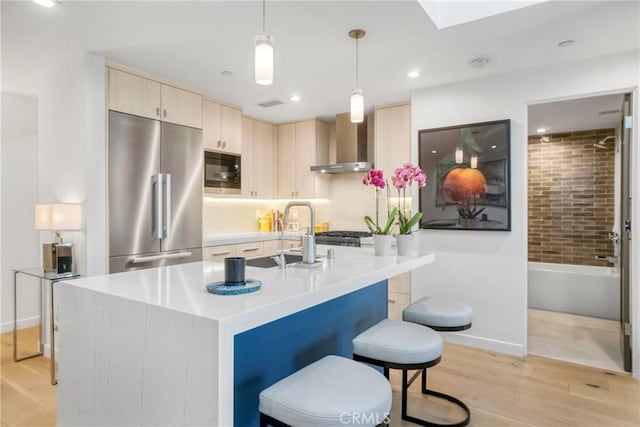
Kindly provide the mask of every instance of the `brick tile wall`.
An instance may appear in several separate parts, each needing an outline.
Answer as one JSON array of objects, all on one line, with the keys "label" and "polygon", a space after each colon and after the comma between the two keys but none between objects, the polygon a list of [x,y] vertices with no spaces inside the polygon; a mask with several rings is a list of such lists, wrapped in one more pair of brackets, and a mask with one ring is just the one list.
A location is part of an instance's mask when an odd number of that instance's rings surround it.
[{"label": "brick tile wall", "polygon": [[609,135],[616,135],[613,128],[586,131],[551,134],[549,142],[541,143],[539,135],[530,136],[528,143],[528,218],[529,224],[528,237],[529,261],[598,266],[610,266],[608,262],[595,260],[594,255],[613,256],[613,249],[608,237],[614,218],[614,190],[615,146],[613,138],[606,141],[605,148],[595,148],[594,144]]}]

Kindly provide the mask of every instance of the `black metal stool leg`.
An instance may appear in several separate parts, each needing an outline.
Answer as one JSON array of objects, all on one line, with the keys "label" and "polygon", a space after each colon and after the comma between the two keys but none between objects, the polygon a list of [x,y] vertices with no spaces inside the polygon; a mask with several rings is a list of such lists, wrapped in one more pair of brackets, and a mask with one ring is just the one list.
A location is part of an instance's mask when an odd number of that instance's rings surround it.
[{"label": "black metal stool leg", "polygon": [[419,425],[431,427],[463,427],[469,424],[470,420],[470,411],[467,405],[460,400],[450,395],[427,389],[427,369],[423,368],[421,375],[421,390],[423,394],[437,397],[449,401],[462,409],[465,413],[465,417],[462,421],[455,423],[436,423],[414,417],[408,414],[407,409],[407,403],[408,389],[410,385],[407,380],[407,370],[403,368],[402,389],[402,419]]}]

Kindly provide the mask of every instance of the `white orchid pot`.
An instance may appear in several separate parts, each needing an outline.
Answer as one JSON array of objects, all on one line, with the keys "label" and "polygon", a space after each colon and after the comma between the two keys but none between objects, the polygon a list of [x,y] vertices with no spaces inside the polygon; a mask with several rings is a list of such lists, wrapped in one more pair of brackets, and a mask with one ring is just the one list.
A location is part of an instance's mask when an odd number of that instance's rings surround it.
[{"label": "white orchid pot", "polygon": [[373,235],[374,247],[374,252],[375,256],[391,256],[391,250],[393,239],[394,239],[392,235],[387,235],[375,234]]},{"label": "white orchid pot", "polygon": [[397,247],[397,251],[398,255],[402,256],[413,255],[417,252],[415,234],[398,234],[396,237]]}]

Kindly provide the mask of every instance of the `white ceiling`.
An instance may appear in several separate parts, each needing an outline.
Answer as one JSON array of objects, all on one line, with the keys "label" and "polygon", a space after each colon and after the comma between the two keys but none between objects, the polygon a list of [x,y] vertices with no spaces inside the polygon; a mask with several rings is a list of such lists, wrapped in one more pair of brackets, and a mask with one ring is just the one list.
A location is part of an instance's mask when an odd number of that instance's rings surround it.
[{"label": "white ceiling", "polygon": [[[253,81],[253,37],[261,32],[261,3],[252,1],[206,2],[79,2],[63,2],[49,10],[28,1],[1,1],[2,77],[3,90],[25,94],[37,94],[38,77],[70,56],[85,52],[96,53],[128,65],[201,89],[212,98],[242,106],[247,114],[276,122],[312,117],[331,118],[337,113],[347,111],[349,94],[354,85],[354,42],[346,35],[352,28],[365,28],[367,35],[360,43],[360,86],[365,92],[365,107],[409,100],[411,90],[520,69],[639,49],[640,41],[640,10],[638,1],[616,2],[550,1],[439,30],[433,24],[417,1],[359,1],[353,2],[271,1],[267,2],[267,30],[275,39],[275,83],[270,86],[257,86]],[[469,60],[480,55],[492,60],[485,69],[469,67]],[[274,99],[285,101],[285,105],[264,109],[256,104]],[[558,41],[576,39],[575,47],[557,48]],[[421,78],[408,79],[407,71],[420,68]],[[295,92],[304,98],[295,105],[287,99]],[[233,71],[233,77],[221,76],[223,70]]]},{"label": "white ceiling", "polygon": [[[615,94],[548,103],[543,104],[531,105],[528,110],[528,127],[530,135],[536,135],[539,128],[547,129],[546,133],[555,133],[597,129],[614,128],[621,122],[622,112],[623,94]],[[600,112],[612,112],[609,114],[600,114]],[[613,113],[616,109],[618,112]]]}]

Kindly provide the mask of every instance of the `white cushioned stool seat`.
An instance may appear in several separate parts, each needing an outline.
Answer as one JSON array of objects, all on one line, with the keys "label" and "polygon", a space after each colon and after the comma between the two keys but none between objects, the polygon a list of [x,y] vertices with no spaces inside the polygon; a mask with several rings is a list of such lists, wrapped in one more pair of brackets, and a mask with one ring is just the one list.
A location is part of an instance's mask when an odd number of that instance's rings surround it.
[{"label": "white cushioned stool seat", "polygon": [[403,311],[403,320],[427,326],[433,327],[456,328],[472,324],[473,311],[471,307],[466,304],[461,302],[437,298],[425,297],[413,303]]},{"label": "white cushioned stool seat", "polygon": [[326,356],[272,385],[259,394],[259,409],[261,413],[292,426],[308,427],[321,426],[337,426],[346,424],[361,426],[372,426],[382,423],[390,411],[392,402],[392,393],[390,384],[384,376],[369,366],[338,356]]},{"label": "white cushioned stool seat", "polygon": [[358,355],[377,360],[394,363],[407,364],[426,363],[437,359],[441,356],[443,349],[443,339],[437,332],[423,326],[399,320],[385,319],[362,333],[352,340],[353,352]]}]

